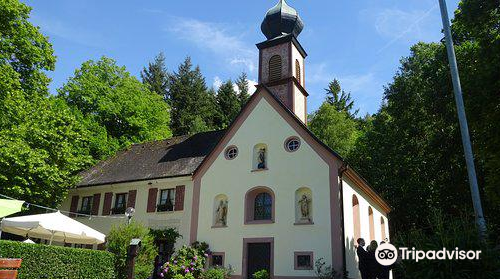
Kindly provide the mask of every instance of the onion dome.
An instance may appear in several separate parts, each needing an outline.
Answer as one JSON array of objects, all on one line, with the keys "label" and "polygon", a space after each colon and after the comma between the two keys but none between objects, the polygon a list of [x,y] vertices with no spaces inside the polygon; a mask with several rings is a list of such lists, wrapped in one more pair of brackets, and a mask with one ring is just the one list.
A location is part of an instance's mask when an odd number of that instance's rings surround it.
[{"label": "onion dome", "polygon": [[288,5],[285,0],[280,0],[275,6],[269,9],[261,25],[261,30],[268,40],[284,35],[293,34],[296,38],[303,29],[304,25],[296,10]]}]

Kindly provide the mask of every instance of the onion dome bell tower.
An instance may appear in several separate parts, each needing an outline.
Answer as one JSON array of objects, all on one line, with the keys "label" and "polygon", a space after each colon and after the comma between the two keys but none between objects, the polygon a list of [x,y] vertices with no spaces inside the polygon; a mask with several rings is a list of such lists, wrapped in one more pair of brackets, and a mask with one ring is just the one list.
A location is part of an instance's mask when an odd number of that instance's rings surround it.
[{"label": "onion dome bell tower", "polygon": [[297,38],[303,29],[304,25],[302,20],[295,9],[288,5],[285,0],[279,0],[279,2],[267,12],[261,25],[261,29],[267,40],[256,45],[259,50],[259,84],[265,86],[290,110],[306,125],[307,119],[307,98],[308,94],[305,88],[305,83],[304,64],[307,54],[298,41]]}]

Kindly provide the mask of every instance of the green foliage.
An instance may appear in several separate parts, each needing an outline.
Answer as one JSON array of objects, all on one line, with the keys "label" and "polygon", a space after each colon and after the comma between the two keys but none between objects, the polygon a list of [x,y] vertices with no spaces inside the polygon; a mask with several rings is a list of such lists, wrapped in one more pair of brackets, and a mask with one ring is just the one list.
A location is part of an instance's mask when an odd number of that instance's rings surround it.
[{"label": "green foliage", "polygon": [[327,265],[323,258],[320,258],[315,261],[315,265],[314,272],[317,278],[322,279],[338,279],[343,278],[348,279],[347,272],[344,274],[335,270],[330,266],[332,265]]},{"label": "green foliage", "polygon": [[56,59],[53,53],[52,45],[49,43],[47,38],[40,33],[38,27],[34,26],[28,21],[31,10],[31,8],[17,0],[4,0],[0,2],[0,64],[3,73],[8,67],[19,75],[9,77],[16,80],[19,84],[26,97],[36,96],[46,96],[48,92],[47,86],[50,80],[46,75],[44,71],[50,71],[54,69]]},{"label": "green foliage", "polygon": [[155,58],[153,62],[148,64],[148,68],[144,67],[141,73],[142,82],[147,86],[150,91],[156,93],[161,96],[164,100],[169,101],[168,90],[169,73],[167,71],[165,64],[165,57],[162,51]]},{"label": "green foliage", "polygon": [[256,272],[252,275],[253,279],[270,279],[270,276],[268,271],[264,269]]},{"label": "green foliage", "polygon": [[216,125],[221,128],[226,128],[235,118],[239,112],[241,107],[239,98],[236,92],[235,92],[233,84],[230,79],[222,84],[218,90],[216,98],[217,104],[217,110]]},{"label": "green foliage", "polygon": [[325,101],[315,113],[311,117],[309,124],[309,129],[321,140],[331,148],[343,156],[348,157],[360,134],[358,127],[357,122],[351,118],[346,112],[338,111],[336,107]]},{"label": "green foliage", "polygon": [[351,94],[341,89],[340,82],[336,79],[329,83],[328,88],[324,89],[327,93],[326,102],[334,107],[336,111],[341,112],[347,113],[350,118],[354,119],[359,110],[352,111],[354,106],[354,102],[351,98]]},{"label": "green foliage", "polygon": [[200,249],[193,247],[184,246],[176,252],[172,257],[169,262],[165,263],[162,271],[160,277],[164,278],[187,279],[196,278],[200,278],[207,260],[208,254],[201,253]]},{"label": "green foliage", "polygon": [[191,247],[199,251],[197,252],[202,255],[207,255],[210,253],[209,246],[210,245],[205,242],[202,242],[196,241],[192,243]]},{"label": "green foliage", "polygon": [[35,278],[56,279],[114,279],[114,255],[108,252],[83,249],[49,246],[41,244],[30,244],[19,242],[0,240],[0,258],[21,258],[22,262],[18,277],[20,279],[31,279]]},{"label": "green foliage", "polygon": [[182,135],[191,134],[211,130],[214,126],[213,120],[216,112],[216,107],[215,96],[212,92],[208,90],[204,79],[198,66],[194,68],[188,56],[183,63],[179,66],[178,70],[170,75],[169,84],[168,86],[169,90],[170,103],[172,108],[171,128],[174,135]]},{"label": "green foliage", "polygon": [[233,271],[230,269],[225,268],[221,267],[213,267],[203,271],[200,277],[202,279],[230,279]]},{"label": "green foliage", "polygon": [[174,245],[177,239],[178,238],[183,236],[178,232],[176,228],[169,228],[165,229],[150,229],[148,233],[152,236],[155,241],[158,240],[164,240],[168,243],[173,243]]},{"label": "green foliage", "polygon": [[471,278],[479,279],[484,278],[500,278],[500,251],[494,248],[493,243],[483,242],[478,239],[477,232],[473,219],[466,215],[462,215],[462,218],[452,218],[443,214],[439,211],[435,211],[430,216],[427,222],[418,229],[413,229],[400,234],[396,240],[396,246],[401,247],[414,247],[419,250],[427,251],[432,250],[437,251],[445,248],[450,251],[457,249],[464,250],[481,251],[480,260],[422,260],[417,262],[410,260],[402,261],[397,270],[399,274],[398,278],[416,278],[421,279],[458,278],[462,279]]},{"label": "green foliage", "polygon": [[[91,146],[92,155],[97,159],[101,159],[133,143],[168,138],[171,134],[169,127],[170,115],[168,106],[159,95],[151,92],[140,82],[126,71],[125,67],[117,66],[115,61],[109,58],[103,57],[98,61],[90,60],[82,64],[81,68],[76,70],[74,77],[69,78],[68,82],[58,90],[60,98],[64,99],[72,108],[79,110],[90,123],[91,128],[102,142],[93,142],[94,146]],[[98,129],[99,126],[106,129]]]},{"label": "green foliage", "polygon": [[154,260],[157,254],[157,250],[154,243],[154,239],[149,233],[149,229],[136,222],[131,222],[129,225],[123,224],[113,227],[107,236],[107,250],[116,256],[116,263],[115,268],[117,275],[117,279],[122,279],[126,278],[126,262],[127,252],[130,242],[133,238],[137,238],[141,239],[141,246],[139,250],[139,253],[136,259],[135,272],[136,279],[146,279],[152,274],[154,266]]},{"label": "green foliage", "polygon": [[238,91],[238,100],[240,104],[240,107],[243,107],[247,102],[250,97],[249,92],[250,90],[247,75],[244,71],[237,79],[235,83],[237,85]]}]

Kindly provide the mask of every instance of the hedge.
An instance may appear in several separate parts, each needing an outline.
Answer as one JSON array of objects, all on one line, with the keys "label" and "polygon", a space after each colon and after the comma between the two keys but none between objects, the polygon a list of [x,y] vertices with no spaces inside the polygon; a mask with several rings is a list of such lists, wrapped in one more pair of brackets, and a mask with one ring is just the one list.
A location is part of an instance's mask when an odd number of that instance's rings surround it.
[{"label": "hedge", "polygon": [[85,249],[70,248],[55,246],[51,246],[40,244],[31,244],[12,241],[0,240],[0,258],[22,258],[22,262],[18,277],[20,279],[112,279],[115,277],[114,270],[114,255],[108,252]]}]

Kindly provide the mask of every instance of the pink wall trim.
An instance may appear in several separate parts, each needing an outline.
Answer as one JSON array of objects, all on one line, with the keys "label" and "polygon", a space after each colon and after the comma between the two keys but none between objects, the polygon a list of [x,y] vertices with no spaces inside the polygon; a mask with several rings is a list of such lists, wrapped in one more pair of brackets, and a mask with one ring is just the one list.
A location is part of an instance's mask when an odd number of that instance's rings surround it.
[{"label": "pink wall trim", "polygon": [[200,190],[201,178],[195,178],[193,182],[193,198],[191,214],[190,236],[189,241],[190,244],[196,241],[197,237],[198,224],[199,212]]},{"label": "pink wall trim", "polygon": [[248,246],[249,243],[270,243],[270,276],[272,279],[276,278],[274,276],[274,237],[267,237],[263,238],[243,238],[243,244],[242,265],[242,273],[241,278],[246,279],[247,268]]}]

